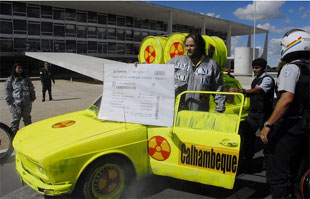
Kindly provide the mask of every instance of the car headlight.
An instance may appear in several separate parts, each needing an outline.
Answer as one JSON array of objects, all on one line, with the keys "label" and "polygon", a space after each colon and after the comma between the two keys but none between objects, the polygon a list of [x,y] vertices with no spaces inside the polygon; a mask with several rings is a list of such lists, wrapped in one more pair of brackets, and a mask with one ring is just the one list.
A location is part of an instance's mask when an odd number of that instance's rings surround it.
[{"label": "car headlight", "polygon": [[40,173],[44,174],[44,172],[43,168],[39,165],[37,166]]}]

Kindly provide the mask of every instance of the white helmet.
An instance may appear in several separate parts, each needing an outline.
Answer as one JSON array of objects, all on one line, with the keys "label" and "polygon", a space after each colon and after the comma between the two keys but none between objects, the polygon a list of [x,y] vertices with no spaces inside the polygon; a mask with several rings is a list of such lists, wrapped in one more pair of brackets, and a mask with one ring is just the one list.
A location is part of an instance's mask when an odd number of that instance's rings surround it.
[{"label": "white helmet", "polygon": [[282,60],[288,59],[290,57],[297,57],[301,58],[306,54],[310,53],[310,34],[301,29],[293,29],[289,31],[283,36],[283,37],[281,41],[282,50],[281,51],[281,56]]}]

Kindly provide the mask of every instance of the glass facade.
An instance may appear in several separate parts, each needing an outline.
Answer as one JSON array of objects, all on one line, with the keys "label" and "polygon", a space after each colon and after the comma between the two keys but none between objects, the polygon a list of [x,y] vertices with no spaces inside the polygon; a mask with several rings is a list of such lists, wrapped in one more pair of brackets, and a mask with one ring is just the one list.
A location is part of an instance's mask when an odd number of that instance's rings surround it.
[{"label": "glass facade", "polygon": [[[130,16],[122,16],[110,13],[103,13],[86,10],[80,10],[42,5],[36,5],[35,1],[30,3],[25,2],[5,1],[0,1],[0,48],[1,52],[17,52],[32,51],[55,52],[72,52],[84,54],[90,54],[103,57],[108,56],[117,57],[121,55],[128,55],[128,58],[136,58],[138,53],[141,42],[144,38],[150,35],[167,35],[167,25],[165,22],[148,19],[142,19]],[[189,26],[178,24],[173,25],[173,32],[189,32],[195,30],[200,30]],[[227,34],[210,30],[206,30],[208,35],[215,35],[225,39]]]}]

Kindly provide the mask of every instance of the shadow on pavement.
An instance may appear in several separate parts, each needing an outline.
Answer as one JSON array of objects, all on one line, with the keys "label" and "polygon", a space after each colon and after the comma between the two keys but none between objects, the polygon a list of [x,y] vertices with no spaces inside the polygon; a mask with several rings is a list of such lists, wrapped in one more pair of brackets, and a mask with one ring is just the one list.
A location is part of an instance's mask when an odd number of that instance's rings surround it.
[{"label": "shadow on pavement", "polygon": [[60,101],[73,100],[82,99],[80,98],[65,98],[63,99],[54,99],[51,101]]}]

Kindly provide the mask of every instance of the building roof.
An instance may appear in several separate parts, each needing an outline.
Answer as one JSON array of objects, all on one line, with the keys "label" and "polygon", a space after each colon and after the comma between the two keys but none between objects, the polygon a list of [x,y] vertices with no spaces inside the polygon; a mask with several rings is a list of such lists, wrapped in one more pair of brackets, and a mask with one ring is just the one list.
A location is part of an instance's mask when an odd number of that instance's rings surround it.
[{"label": "building roof", "polygon": [[[127,16],[138,17],[136,18],[155,20],[167,22],[169,18],[169,12],[172,11],[172,24],[178,24],[187,25],[195,27],[202,27],[203,22],[203,18],[205,18],[205,27],[210,30],[224,32],[224,33],[228,31],[229,24],[231,24],[231,36],[247,35],[253,32],[253,27],[244,24],[238,23],[223,19],[209,16],[197,13],[169,7],[157,5],[151,3],[138,1],[34,1],[29,3],[52,6],[59,7],[70,8],[80,10],[84,10],[105,13]],[[256,34],[268,32],[267,30],[259,28],[256,28]]]}]

